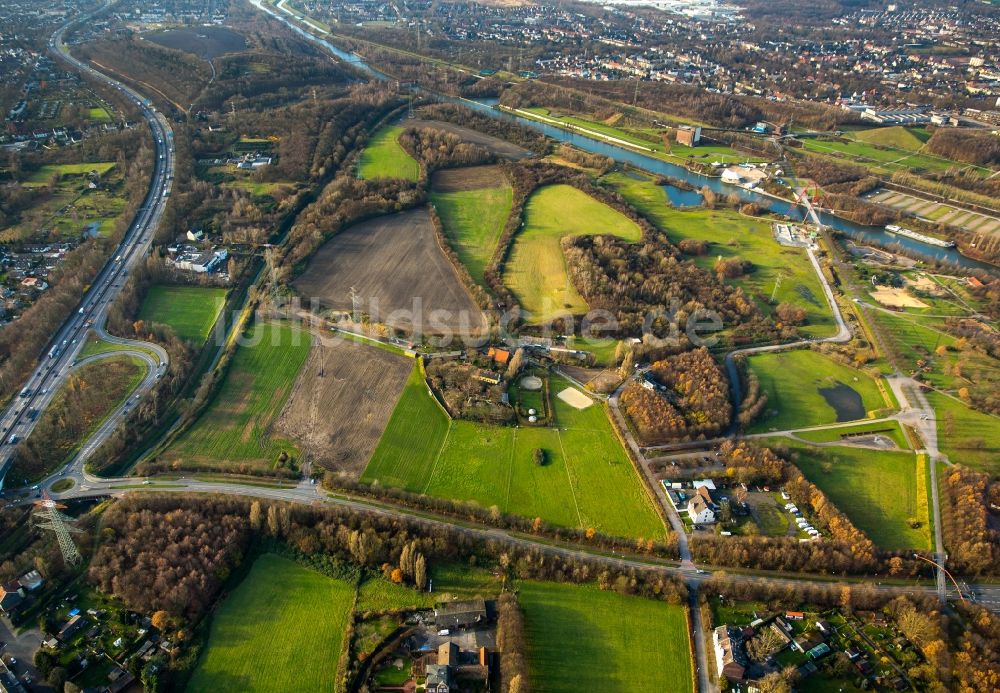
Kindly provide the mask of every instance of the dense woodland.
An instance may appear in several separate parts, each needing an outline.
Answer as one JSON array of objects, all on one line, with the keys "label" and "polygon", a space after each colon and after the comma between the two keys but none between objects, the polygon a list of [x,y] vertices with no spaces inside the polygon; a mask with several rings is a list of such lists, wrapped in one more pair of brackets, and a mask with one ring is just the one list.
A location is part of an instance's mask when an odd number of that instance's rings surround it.
[{"label": "dense woodland", "polygon": [[1000,164],[1000,138],[986,130],[977,130],[946,128],[937,128],[926,144],[926,149],[930,152],[939,156],[958,161],[981,165],[993,165]]},{"label": "dense woodland", "polygon": [[414,158],[422,164],[423,175],[426,179],[436,170],[443,168],[469,166],[491,163],[495,160],[495,156],[484,148],[474,144],[465,142],[457,135],[442,130],[420,127],[408,127],[400,135],[398,142]]},{"label": "dense woodland", "polygon": [[621,396],[621,405],[645,444],[657,444],[681,440],[690,440],[718,435],[729,425],[732,411],[727,381],[721,369],[706,348],[702,347],[655,362],[650,366],[650,374],[662,388],[654,390],[634,382],[627,386]]},{"label": "dense woodland", "polygon": [[677,252],[663,232],[647,228],[642,241],[633,243],[609,236],[566,237],[561,244],[574,284],[591,308],[610,311],[617,319],[619,336],[639,336],[648,332],[657,337],[670,337],[678,329],[683,332],[692,324],[708,318],[710,313],[718,316],[722,327],[753,333],[755,340],[777,337],[775,328],[764,320],[744,291],[700,268]]},{"label": "dense woodland", "polygon": [[949,549],[949,564],[962,573],[977,575],[996,575],[1000,564],[1000,533],[991,518],[990,503],[1000,502],[1000,482],[991,482],[988,474],[977,472],[962,466],[953,466],[943,471],[941,485],[942,517],[945,542]]}]

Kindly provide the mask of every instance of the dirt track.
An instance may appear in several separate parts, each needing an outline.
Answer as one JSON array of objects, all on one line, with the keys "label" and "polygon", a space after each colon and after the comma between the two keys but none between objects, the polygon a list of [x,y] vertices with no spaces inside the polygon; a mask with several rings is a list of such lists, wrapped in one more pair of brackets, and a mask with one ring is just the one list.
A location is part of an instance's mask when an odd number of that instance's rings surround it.
[{"label": "dirt track", "polygon": [[309,356],[295,383],[294,388],[276,424],[277,431],[295,442],[308,461],[330,470],[345,472],[354,478],[360,476],[381,436],[413,366],[413,360],[377,348],[343,340],[328,345],[318,338],[313,341]]},{"label": "dirt track", "polygon": [[451,133],[459,137],[462,141],[480,146],[502,158],[516,161],[532,156],[533,152],[501,139],[467,128],[441,121],[414,118],[402,121],[402,126],[435,129]]},{"label": "dirt track", "polygon": [[[317,299],[325,306],[338,310],[361,310],[375,320],[403,330],[425,334],[458,333],[477,333],[485,327],[484,317],[438,246],[426,207],[381,217],[350,227],[332,238],[314,255],[306,270],[293,284],[306,300]],[[355,291],[356,303],[351,296],[352,287]]]}]

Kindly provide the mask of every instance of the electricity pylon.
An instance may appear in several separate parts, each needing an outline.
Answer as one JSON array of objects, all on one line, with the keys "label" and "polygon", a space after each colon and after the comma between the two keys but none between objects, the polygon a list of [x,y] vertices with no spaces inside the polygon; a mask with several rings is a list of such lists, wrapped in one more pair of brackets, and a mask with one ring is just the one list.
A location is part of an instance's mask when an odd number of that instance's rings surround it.
[{"label": "electricity pylon", "polygon": [[66,566],[76,566],[81,562],[82,558],[70,535],[74,532],[78,534],[83,531],[71,525],[73,520],[58,509],[67,507],[49,498],[46,493],[45,499],[35,502],[35,509],[32,516],[36,527],[50,530],[55,533]]}]

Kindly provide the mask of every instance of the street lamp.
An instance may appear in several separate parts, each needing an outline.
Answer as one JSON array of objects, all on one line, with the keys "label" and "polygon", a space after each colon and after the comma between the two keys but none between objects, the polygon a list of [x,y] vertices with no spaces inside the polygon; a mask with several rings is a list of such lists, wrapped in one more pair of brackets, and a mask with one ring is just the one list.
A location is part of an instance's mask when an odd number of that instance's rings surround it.
[{"label": "street lamp", "polygon": [[913,557],[922,560],[935,566],[945,573],[955,586],[961,601],[964,602],[966,601],[960,587],[955,579],[949,571],[942,565],[917,553],[913,553]]}]

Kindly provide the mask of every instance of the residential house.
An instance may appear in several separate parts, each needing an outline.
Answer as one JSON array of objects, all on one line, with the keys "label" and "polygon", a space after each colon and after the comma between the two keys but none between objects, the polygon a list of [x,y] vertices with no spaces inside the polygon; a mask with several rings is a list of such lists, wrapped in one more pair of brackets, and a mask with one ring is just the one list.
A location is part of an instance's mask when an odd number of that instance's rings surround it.
[{"label": "residential house", "polygon": [[19,585],[28,592],[32,592],[40,588],[44,584],[44,580],[38,570],[32,570],[21,576],[18,580]]},{"label": "residential house", "polygon": [[447,665],[436,664],[438,665],[429,665],[426,670],[425,693],[450,693],[452,687],[450,669]]},{"label": "residential house", "polygon": [[58,632],[57,637],[61,642],[66,642],[82,629],[89,622],[79,613],[70,618]]},{"label": "residential house", "polygon": [[493,347],[492,346],[488,348],[487,357],[494,361],[497,365],[507,365],[511,357],[511,352],[505,349]]},{"label": "residential house", "polygon": [[25,596],[23,589],[17,581],[11,581],[0,586],[0,612],[10,615],[20,608]]},{"label": "residential house", "polygon": [[744,677],[749,663],[744,650],[742,640],[737,629],[724,625],[716,628],[713,633],[713,641],[715,652],[717,671],[721,677],[725,677],[729,681],[741,681]]},{"label": "residential house", "polygon": [[688,501],[687,509],[689,516],[694,524],[707,524],[714,523],[716,519],[716,506],[710,494],[710,490],[705,486],[700,486]]},{"label": "residential house", "polygon": [[501,378],[500,374],[492,371],[484,370],[478,370],[475,376],[477,379],[488,384],[494,385],[499,384]]}]

